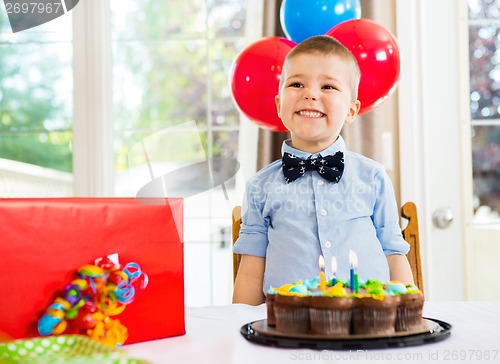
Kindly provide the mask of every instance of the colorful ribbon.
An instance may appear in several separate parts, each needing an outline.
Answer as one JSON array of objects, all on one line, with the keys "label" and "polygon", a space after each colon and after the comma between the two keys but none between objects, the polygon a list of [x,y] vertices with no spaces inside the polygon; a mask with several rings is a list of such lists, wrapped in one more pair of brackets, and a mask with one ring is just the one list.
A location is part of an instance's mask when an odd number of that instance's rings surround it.
[{"label": "colorful ribbon", "polygon": [[128,336],[127,328],[121,324],[119,320],[113,320],[109,316],[116,316],[122,313],[127,305],[133,302],[137,292],[144,290],[148,286],[149,279],[146,273],[141,270],[140,265],[134,262],[127,263],[121,271],[118,265],[114,263],[107,256],[95,260],[97,265],[88,264],[81,267],[77,272],[78,277],[65,287],[63,297],[56,298],[38,321],[38,331],[42,336],[63,334],[68,326],[67,320],[73,320],[78,319],[81,331],[93,339],[111,347],[117,347],[123,345]]}]

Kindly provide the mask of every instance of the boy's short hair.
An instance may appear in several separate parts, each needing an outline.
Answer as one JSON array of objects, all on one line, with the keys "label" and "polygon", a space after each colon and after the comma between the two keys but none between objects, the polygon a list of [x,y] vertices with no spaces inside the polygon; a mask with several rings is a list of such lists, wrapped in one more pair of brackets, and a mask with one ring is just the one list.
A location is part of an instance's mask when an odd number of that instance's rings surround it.
[{"label": "boy's short hair", "polygon": [[[355,57],[346,47],[333,37],[326,35],[317,35],[306,39],[295,46],[286,56],[283,66],[283,71],[289,61],[289,60],[300,54],[307,54],[318,53],[324,55],[336,55],[352,64],[351,85],[351,92],[353,101],[357,99],[359,85],[361,74],[358,63]],[[280,80],[279,88],[281,91],[283,80],[281,77]]]}]

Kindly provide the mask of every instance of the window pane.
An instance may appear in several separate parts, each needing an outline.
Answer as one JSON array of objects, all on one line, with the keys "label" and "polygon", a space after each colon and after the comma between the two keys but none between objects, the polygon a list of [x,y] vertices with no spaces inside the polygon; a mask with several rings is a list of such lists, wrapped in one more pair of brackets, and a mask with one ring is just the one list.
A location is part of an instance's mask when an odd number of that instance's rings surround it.
[{"label": "window pane", "polygon": [[72,152],[71,148],[73,115],[72,34],[71,16],[64,15],[43,25],[17,33],[12,33],[6,13],[0,12],[0,175],[0,181],[2,196],[64,196],[71,195]]},{"label": "window pane", "polygon": [[192,40],[180,42],[176,41],[154,42],[119,42],[114,44],[113,86],[114,108],[114,124],[115,130],[134,129],[144,129],[159,130],[163,128],[199,118],[206,115],[207,91],[206,87],[207,81],[206,47],[203,41]]},{"label": "window pane", "polygon": [[241,0],[209,0],[209,19],[210,37],[216,37],[220,38],[237,36],[242,38],[245,34],[244,33],[246,21],[246,2]]},{"label": "window pane", "polygon": [[500,0],[469,0],[469,18],[472,19],[486,19],[484,18],[496,19],[500,18]]},{"label": "window pane", "polygon": [[68,172],[72,171],[71,145],[72,135],[72,130],[48,132],[40,130],[29,132],[0,132],[0,158],[9,159],[61,171]]},{"label": "window pane", "polygon": [[213,150],[214,162],[214,169],[219,171],[229,178],[225,183],[225,188],[235,189],[235,179],[233,178],[236,172],[236,163],[238,155],[238,139],[239,131],[218,131],[213,133],[213,142],[214,146]]},{"label": "window pane", "polygon": [[[118,155],[116,177],[116,194],[120,196],[135,196],[139,190],[154,179],[166,175],[171,183],[181,180],[184,176],[173,173],[184,167],[192,165],[206,160],[206,153],[201,142],[201,137],[194,121],[173,127],[166,128],[156,133],[149,131],[122,132],[117,134],[116,138],[115,149]],[[183,184],[182,188],[189,187],[189,184]]]},{"label": "window pane", "polygon": [[213,133],[214,146],[215,145],[213,154],[215,158],[216,157],[231,158],[236,159],[238,156],[238,139],[239,131],[217,131]]},{"label": "window pane", "polygon": [[469,31],[470,43],[469,47],[470,55],[470,79],[471,115],[472,119],[486,119],[499,118],[500,112],[500,52],[498,51],[500,42],[500,26],[496,25],[481,25],[479,26],[470,26]]},{"label": "window pane", "polygon": [[69,146],[71,139],[72,111],[72,95],[71,44],[63,43],[25,43],[21,44],[0,44],[0,77],[2,84],[0,91],[0,136],[2,140],[0,148],[0,157],[39,165],[69,172],[71,171],[71,152]]},{"label": "window pane", "polygon": [[[188,40],[189,41],[141,42],[129,41],[114,43],[113,97],[115,140],[115,169],[117,173],[115,191],[119,195],[135,195],[150,175],[144,164],[140,167],[130,159],[130,151],[145,140],[160,132],[165,132],[160,140],[159,144],[163,149],[148,150],[148,157],[162,170],[154,172],[156,177],[163,175],[173,164],[179,168],[189,160],[193,163],[197,161],[192,158],[192,153],[198,154],[199,150],[204,151],[199,142],[194,147],[192,143],[180,145],[176,142],[183,139],[170,138],[171,128],[188,122],[206,119],[207,103],[206,47],[204,41]],[[197,124],[189,126],[193,137],[199,141]],[[131,184],[127,184],[127,177],[139,182]],[[190,152],[186,151],[185,147],[191,147]],[[134,172],[134,177],[129,176]]]},{"label": "window pane", "polygon": [[500,211],[500,125],[483,125],[474,127],[472,140],[474,197],[476,202],[476,207],[481,209],[476,215],[475,222],[491,221],[492,218],[497,218]]},{"label": "window pane", "polygon": [[211,105],[212,109],[212,125],[217,126],[228,126],[239,127],[239,113],[232,98],[229,80],[229,76],[232,63],[235,57],[244,46],[243,42],[241,41],[216,41],[211,44],[210,52],[211,64],[210,77],[211,93],[212,101]]},{"label": "window pane", "polygon": [[139,40],[204,37],[206,30],[206,7],[205,0],[170,0],[166,1],[150,0],[111,0],[112,22],[112,38],[116,40],[138,39]]}]

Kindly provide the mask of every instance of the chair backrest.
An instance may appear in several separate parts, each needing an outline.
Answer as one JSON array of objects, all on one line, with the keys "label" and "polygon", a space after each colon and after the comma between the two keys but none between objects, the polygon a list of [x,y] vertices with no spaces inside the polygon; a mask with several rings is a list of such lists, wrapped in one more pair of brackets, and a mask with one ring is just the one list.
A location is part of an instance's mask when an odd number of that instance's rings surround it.
[{"label": "chair backrest", "polygon": [[[424,292],[423,276],[420,253],[420,247],[418,221],[417,210],[416,205],[412,202],[406,202],[401,209],[401,216],[409,221],[406,228],[402,230],[403,237],[410,244],[410,249],[407,255],[412,271],[415,285],[423,292]],[[239,236],[241,221],[241,206],[237,206],[233,208],[232,215],[232,232],[233,246]],[[238,269],[241,259],[241,255],[233,253],[233,279],[236,279]]]},{"label": "chair backrest", "polygon": [[[232,213],[232,244],[234,245],[239,235],[241,223],[241,206],[234,206]],[[233,253],[233,282],[235,281],[239,266],[241,259],[241,254]]]},{"label": "chair backrest", "polygon": [[416,205],[412,202],[406,202],[401,209],[401,216],[408,220],[408,224],[402,231],[404,239],[409,243],[410,247],[407,257],[411,267],[415,284],[420,289],[422,293],[424,292],[423,271],[422,272],[421,256],[419,234],[418,218]]}]

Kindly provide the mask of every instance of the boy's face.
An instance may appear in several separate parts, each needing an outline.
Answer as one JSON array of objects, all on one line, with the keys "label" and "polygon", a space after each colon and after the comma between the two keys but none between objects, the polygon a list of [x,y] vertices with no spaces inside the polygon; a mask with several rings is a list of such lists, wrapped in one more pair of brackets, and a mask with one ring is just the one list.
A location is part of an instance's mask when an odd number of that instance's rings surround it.
[{"label": "boy's face", "polygon": [[351,65],[339,56],[315,53],[311,54],[298,54],[289,60],[282,73],[282,86],[275,99],[278,113],[284,125],[291,133],[293,147],[307,152],[314,153],[321,151],[335,142],[344,124],[352,123],[360,108],[360,101],[351,101],[351,88],[350,83],[353,71]]}]

